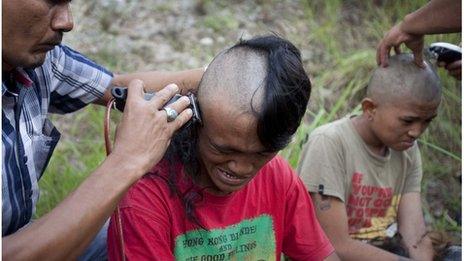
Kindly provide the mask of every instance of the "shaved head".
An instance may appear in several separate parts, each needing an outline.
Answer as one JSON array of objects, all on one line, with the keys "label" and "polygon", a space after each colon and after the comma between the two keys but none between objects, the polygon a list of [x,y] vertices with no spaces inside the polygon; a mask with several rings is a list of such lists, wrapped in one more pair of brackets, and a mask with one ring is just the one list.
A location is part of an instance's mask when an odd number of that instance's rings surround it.
[{"label": "shaved head", "polygon": [[303,67],[299,50],[290,42],[277,36],[271,35],[241,41],[235,45],[219,54],[208,67],[198,89],[198,96],[199,106],[203,113],[205,123],[213,115],[221,115],[223,122],[235,116],[248,114],[254,117],[258,136],[263,146],[270,151],[278,151],[286,146],[298,127],[306,109],[311,89],[311,83]]},{"label": "shaved head", "polygon": [[425,68],[420,68],[414,64],[414,60],[412,54],[400,54],[390,57],[388,67],[378,67],[374,72],[369,84],[367,91],[367,97],[379,103],[397,101],[412,100],[418,102],[426,103],[439,102],[441,98],[441,86],[439,78],[435,72],[428,63]]},{"label": "shaved head", "polygon": [[204,109],[213,106],[219,101],[223,103],[221,107],[227,107],[227,110],[239,113],[249,113],[253,114],[254,111],[259,111],[263,100],[265,79],[267,74],[267,61],[265,53],[261,51],[254,51],[248,48],[235,48],[223,52],[218,55],[209,66],[202,79],[198,92],[198,96],[200,107]]}]

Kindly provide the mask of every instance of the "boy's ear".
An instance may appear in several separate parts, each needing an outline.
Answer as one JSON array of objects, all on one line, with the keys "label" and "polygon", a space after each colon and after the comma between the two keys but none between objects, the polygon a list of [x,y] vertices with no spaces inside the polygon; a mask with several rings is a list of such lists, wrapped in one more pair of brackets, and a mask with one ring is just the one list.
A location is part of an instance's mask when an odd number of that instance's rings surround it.
[{"label": "boy's ear", "polygon": [[369,118],[367,119],[372,119],[375,114],[377,106],[376,102],[375,102],[370,98],[364,98],[361,103],[363,114],[364,114]]}]

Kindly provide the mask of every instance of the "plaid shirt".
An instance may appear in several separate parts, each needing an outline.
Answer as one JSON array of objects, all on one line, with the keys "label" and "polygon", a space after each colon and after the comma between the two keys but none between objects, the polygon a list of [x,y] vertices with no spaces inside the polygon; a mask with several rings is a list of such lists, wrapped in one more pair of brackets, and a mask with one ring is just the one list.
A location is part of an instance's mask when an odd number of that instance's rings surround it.
[{"label": "plaid shirt", "polygon": [[3,158],[2,167],[2,236],[9,235],[29,223],[34,212],[39,195],[38,181],[42,174],[61,135],[47,118],[48,112],[61,113],[66,113],[78,110],[93,101],[102,97],[112,78],[112,74],[80,54],[65,46],[60,45],[56,47],[47,54],[44,64],[32,70],[18,68],[13,73],[3,73],[2,86],[2,154]]}]

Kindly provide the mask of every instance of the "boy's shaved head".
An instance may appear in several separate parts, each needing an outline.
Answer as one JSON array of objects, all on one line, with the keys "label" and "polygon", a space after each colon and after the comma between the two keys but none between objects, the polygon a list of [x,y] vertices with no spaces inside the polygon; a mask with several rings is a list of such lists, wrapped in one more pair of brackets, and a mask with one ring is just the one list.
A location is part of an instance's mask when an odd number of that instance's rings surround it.
[{"label": "boy's shaved head", "polygon": [[379,103],[389,102],[407,99],[426,103],[435,102],[439,102],[441,98],[441,86],[439,78],[435,72],[428,63],[425,68],[420,68],[414,64],[413,54],[400,54],[390,57],[388,67],[378,67],[374,72],[369,84],[367,91],[367,97]]}]

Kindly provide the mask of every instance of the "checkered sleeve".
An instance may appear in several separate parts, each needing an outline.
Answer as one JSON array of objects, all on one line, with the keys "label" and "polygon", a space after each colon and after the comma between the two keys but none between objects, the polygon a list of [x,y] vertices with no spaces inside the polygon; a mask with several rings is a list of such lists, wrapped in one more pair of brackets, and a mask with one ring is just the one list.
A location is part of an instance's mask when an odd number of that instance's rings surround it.
[{"label": "checkered sleeve", "polygon": [[49,112],[60,113],[66,113],[75,111],[96,100],[102,97],[112,81],[113,74],[107,70],[81,54],[64,45],[59,45],[52,50],[48,55],[49,64],[48,69],[50,70],[49,87],[50,103]]}]

